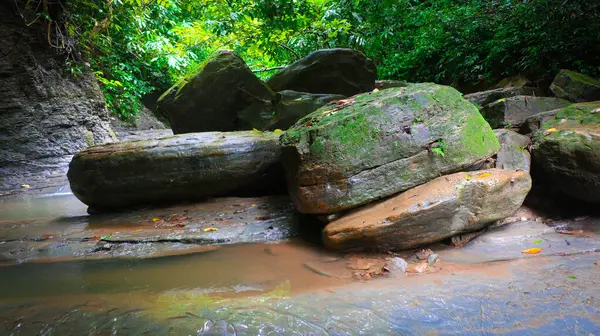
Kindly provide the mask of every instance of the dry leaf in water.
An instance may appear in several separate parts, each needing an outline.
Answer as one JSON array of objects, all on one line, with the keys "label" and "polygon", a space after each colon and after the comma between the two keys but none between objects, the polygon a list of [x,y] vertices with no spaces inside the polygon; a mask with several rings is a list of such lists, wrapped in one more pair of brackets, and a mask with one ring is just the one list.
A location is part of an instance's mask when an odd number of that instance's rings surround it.
[{"label": "dry leaf in water", "polygon": [[541,252],[542,250],[542,248],[531,248],[523,251],[520,253],[527,254],[537,254]]},{"label": "dry leaf in water", "polygon": [[218,228],[214,228],[213,227],[209,228],[206,228],[202,231],[207,232],[211,232],[218,231]]}]

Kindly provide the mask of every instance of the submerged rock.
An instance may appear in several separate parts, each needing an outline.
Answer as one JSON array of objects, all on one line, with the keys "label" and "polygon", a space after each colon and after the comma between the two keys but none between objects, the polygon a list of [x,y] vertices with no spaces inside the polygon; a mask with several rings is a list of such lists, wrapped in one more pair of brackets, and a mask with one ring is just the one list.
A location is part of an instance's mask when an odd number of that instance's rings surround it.
[{"label": "submerged rock", "polygon": [[509,98],[503,98],[495,102],[489,104],[481,109],[481,113],[493,128],[509,127],[518,129],[527,118],[538,113],[562,108],[567,106],[571,103],[563,99],[548,97],[517,96]]},{"label": "submerged rock", "polygon": [[575,102],[587,102],[600,100],[600,81],[588,76],[572,71],[562,69],[557,75],[549,88],[554,94],[557,97],[569,100]]},{"label": "submerged rock", "polygon": [[600,107],[600,102],[575,104],[563,109],[556,114],[555,118],[545,123],[535,135],[533,149],[534,162],[539,173],[543,179],[550,181],[553,185],[574,198],[590,202],[600,202],[600,113],[591,113]]},{"label": "submerged rock", "polygon": [[529,172],[531,165],[531,157],[528,148],[531,144],[531,139],[524,135],[519,134],[513,131],[504,129],[494,130],[494,133],[497,137],[501,146],[500,150],[497,155],[496,164],[496,168],[511,170],[523,170]]},{"label": "submerged rock", "polygon": [[274,91],[293,90],[302,92],[336,94],[351,96],[358,93],[372,91],[377,74],[376,67],[373,61],[357,50],[339,48],[318,50],[299,60],[272,76],[267,82]]},{"label": "submerged rock", "polygon": [[244,109],[246,114],[250,113],[259,114],[266,110],[272,109],[272,101],[275,97],[275,93],[262,81],[255,76],[243,60],[231,51],[220,51],[198,68],[195,73],[177,83],[161,96],[158,101],[158,111],[168,119],[175,134],[195,132],[214,131],[231,131],[251,128],[239,120],[238,113]]},{"label": "submerged rock", "polygon": [[501,88],[490,90],[464,95],[464,98],[477,105],[481,107],[494,102],[500,99],[523,95],[526,96],[539,96],[539,90],[535,88],[525,87],[509,87],[507,88]]},{"label": "submerged rock", "polygon": [[327,225],[323,233],[324,243],[328,248],[338,250],[386,250],[407,249],[449,238],[457,234],[478,230],[495,221],[511,215],[520,207],[531,187],[531,179],[528,172],[491,169],[474,173],[457,173],[441,177],[391,198],[359,209]]},{"label": "submerged rock", "polygon": [[240,119],[244,120],[251,128],[255,128],[261,130],[272,130],[279,129],[284,130],[290,127],[303,117],[313,112],[322,106],[333,101],[338,101],[345,98],[345,96],[336,94],[316,94],[289,90],[285,90],[278,93],[273,110],[265,110],[261,113],[258,113],[254,110],[242,111],[239,115]]},{"label": "submerged rock", "polygon": [[296,206],[301,212],[321,214],[333,213],[356,207],[405,190],[428,181],[442,174],[458,171],[495,154],[500,146],[491,129],[474,106],[462,98],[459,92],[450,87],[427,83],[413,85],[403,88],[395,88],[354,96],[343,105],[325,106],[304,118],[286,132],[281,139],[283,147],[282,158],[286,171],[289,191]]},{"label": "submerged rock", "polygon": [[91,148],[75,155],[70,165],[68,175],[72,191],[81,201],[94,209],[127,208],[135,205],[178,202],[235,193],[239,195],[250,194],[267,194],[283,190],[284,181],[279,162],[280,150],[278,142],[278,135],[271,133],[239,132],[223,133],[217,132],[178,135],[157,139],[126,142]]}]

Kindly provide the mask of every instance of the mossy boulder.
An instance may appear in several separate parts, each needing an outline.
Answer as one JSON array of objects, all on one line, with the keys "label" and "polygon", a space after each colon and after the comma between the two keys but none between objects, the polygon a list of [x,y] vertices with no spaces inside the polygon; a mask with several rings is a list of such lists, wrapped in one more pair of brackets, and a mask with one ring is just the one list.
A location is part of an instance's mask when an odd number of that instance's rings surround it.
[{"label": "mossy boulder", "polygon": [[429,83],[424,83],[363,94],[352,97],[343,104],[323,107],[302,119],[280,137],[283,148],[282,157],[286,171],[289,191],[296,206],[301,212],[321,214],[334,213],[356,207],[405,190],[428,181],[442,174],[459,171],[495,154],[499,148],[499,143],[488,124],[479,113],[476,107],[462,98],[460,93],[453,88]]},{"label": "mossy boulder", "polygon": [[323,239],[326,247],[336,250],[376,250],[387,251],[412,248],[446,239],[455,235],[483,229],[486,225],[514,214],[522,204],[531,187],[531,178],[527,172],[494,169],[469,173],[462,172],[437,178],[423,185],[418,186],[389,199],[360,208],[328,224],[323,231]]},{"label": "mossy boulder", "polygon": [[299,60],[272,76],[267,82],[274,91],[292,90],[303,92],[327,94],[338,94],[349,96],[359,93],[372,91],[377,74],[376,67],[373,61],[357,50],[339,48],[318,50]]},{"label": "mossy boulder", "polygon": [[75,155],[71,161],[67,175],[73,192],[81,201],[97,211],[125,208],[139,205],[171,203],[224,195],[260,195],[285,192],[284,176],[280,163],[279,134],[244,131],[227,133],[215,132],[183,134],[156,139],[131,141],[89,148]]},{"label": "mossy boulder", "polygon": [[563,109],[556,114],[555,118],[543,124],[541,129],[534,136],[533,154],[535,173],[540,174],[540,178],[550,183],[567,194],[577,199],[590,202],[600,203],[600,113],[591,113],[600,107],[600,102],[595,102],[575,104]]},{"label": "mossy boulder", "polygon": [[600,81],[588,76],[572,71],[562,69],[557,75],[549,88],[554,94],[557,97],[569,100],[573,102],[588,102],[600,100]]},{"label": "mossy boulder", "polygon": [[519,128],[527,118],[535,114],[565,107],[571,104],[567,101],[559,98],[549,97],[519,96],[503,98],[489,104],[481,109],[481,113],[493,128],[499,128],[506,127],[519,129]]},{"label": "mossy boulder", "polygon": [[342,100],[346,96],[335,94],[317,94],[287,90],[278,92],[272,109],[262,111],[262,113],[256,113],[256,110],[252,109],[240,112],[238,117],[251,127],[261,130],[271,130],[280,129],[284,130],[290,127],[303,117],[313,112],[322,106],[332,102]]},{"label": "mossy boulder", "polygon": [[203,63],[191,74],[172,87],[159,98],[157,104],[159,113],[167,118],[175,134],[210,131],[228,131],[248,129],[248,125],[241,121],[237,113],[241,112],[259,114],[267,110],[272,110],[272,102],[275,98],[275,94],[265,83],[255,76],[242,59],[231,51],[220,51]]},{"label": "mossy boulder", "polygon": [[510,87],[508,88],[501,88],[478,92],[473,93],[465,95],[464,94],[464,98],[481,108],[500,99],[512,97],[521,95],[528,96],[540,96],[542,92],[539,89],[530,87]]},{"label": "mossy boulder", "polygon": [[501,147],[496,159],[496,168],[508,170],[523,170],[529,172],[531,167],[531,156],[529,152],[529,148],[531,144],[531,139],[527,136],[505,129],[498,129],[493,131],[500,143]]}]

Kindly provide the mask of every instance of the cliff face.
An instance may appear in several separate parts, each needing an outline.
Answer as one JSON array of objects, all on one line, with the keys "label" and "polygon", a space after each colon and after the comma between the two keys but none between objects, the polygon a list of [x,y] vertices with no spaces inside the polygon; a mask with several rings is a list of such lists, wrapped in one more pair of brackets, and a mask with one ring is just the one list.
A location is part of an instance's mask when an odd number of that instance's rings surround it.
[{"label": "cliff face", "polygon": [[38,23],[26,28],[22,18],[17,15],[12,2],[0,2],[0,190],[14,189],[25,183],[34,188],[41,188],[55,186],[65,183],[64,173],[73,154],[91,145],[114,141],[115,137],[110,128],[108,114],[103,98],[93,74],[87,71],[75,78],[65,70],[64,63],[65,56],[60,54],[47,43],[44,27]]}]

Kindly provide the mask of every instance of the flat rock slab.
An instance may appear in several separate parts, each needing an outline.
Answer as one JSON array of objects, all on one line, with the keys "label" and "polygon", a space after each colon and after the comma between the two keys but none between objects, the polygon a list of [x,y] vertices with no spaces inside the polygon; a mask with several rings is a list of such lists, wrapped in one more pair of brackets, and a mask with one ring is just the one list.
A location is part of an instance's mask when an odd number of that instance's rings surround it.
[{"label": "flat rock slab", "polygon": [[524,96],[542,96],[537,88],[523,87],[510,87],[508,88],[501,88],[490,90],[473,93],[464,95],[464,98],[475,104],[480,107],[483,107],[500,99],[512,97],[521,95]]},{"label": "flat rock slab", "polygon": [[511,215],[520,207],[531,187],[531,178],[527,172],[492,169],[471,173],[458,173],[441,177],[384,201],[364,207],[328,224],[323,231],[324,244],[329,248],[337,250],[393,250],[406,249],[443,240],[458,234],[482,229],[488,224]]},{"label": "flat rock slab", "polygon": [[[569,222],[555,222],[552,227],[545,224],[532,221],[517,222],[505,225],[485,233],[476,238],[460,249],[448,249],[437,252],[443,260],[461,263],[476,263],[527,258],[532,258],[536,256],[550,256],[554,255],[563,256],[600,251],[600,219],[595,218],[586,223],[575,222],[576,226]],[[521,252],[531,248],[542,248],[538,254],[525,254]],[[562,229],[566,232],[572,232],[575,234],[567,234],[559,233],[558,229]]]},{"label": "flat rock slab", "polygon": [[503,98],[487,105],[481,109],[481,112],[492,128],[501,128],[506,127],[519,129],[521,125],[525,122],[527,118],[537,113],[554,110],[568,106],[570,103],[564,99],[549,97],[515,96],[516,97]]},{"label": "flat rock slab", "polygon": [[75,155],[70,165],[68,175],[73,193],[83,202],[96,211],[118,209],[147,204],[161,204],[193,200],[235,193],[242,196],[246,193],[259,193],[268,194],[274,190],[282,191],[284,183],[283,174],[279,164],[280,150],[277,133],[248,132],[217,132],[184,134],[155,139],[124,142],[91,148]]},{"label": "flat rock slab", "polygon": [[463,99],[460,93],[453,88],[429,83],[389,89],[353,96],[342,104],[323,107],[302,119],[291,128],[281,137],[283,162],[286,170],[289,191],[298,210],[305,213],[328,214],[354,208],[397,193],[426,182],[443,174],[459,171],[493,155],[499,150],[499,144],[491,129],[474,105]]},{"label": "flat rock slab", "polygon": [[553,186],[559,189],[573,198],[589,202],[600,203],[600,113],[592,113],[600,107],[600,102],[574,104],[559,111],[553,119],[543,124],[540,130],[535,133],[533,151],[535,173]]},{"label": "flat rock slab", "polygon": [[144,258],[193,253],[210,252],[216,245],[240,243],[279,241],[287,239],[297,234],[301,217],[294,209],[288,197],[284,196],[254,198],[227,198],[215,199],[202,203],[175,206],[164,208],[130,211],[126,213],[51,218],[43,219],[16,219],[0,221],[0,262],[7,263],[78,260],[116,258]]},{"label": "flat rock slab", "polygon": [[349,96],[373,90],[377,72],[374,62],[359,51],[348,49],[339,48],[318,50],[299,60],[273,75],[266,83],[275,91],[291,90],[322,94],[338,94]]}]

